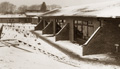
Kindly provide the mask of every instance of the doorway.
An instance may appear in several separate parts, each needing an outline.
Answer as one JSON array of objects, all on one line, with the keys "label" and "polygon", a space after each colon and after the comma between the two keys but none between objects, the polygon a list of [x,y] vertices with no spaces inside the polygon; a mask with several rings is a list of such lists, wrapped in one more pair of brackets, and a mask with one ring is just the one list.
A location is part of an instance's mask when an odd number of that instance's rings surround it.
[{"label": "doorway", "polygon": [[57,33],[62,29],[65,24],[66,21],[62,19],[57,19],[55,20],[56,26],[56,31],[55,32]]}]

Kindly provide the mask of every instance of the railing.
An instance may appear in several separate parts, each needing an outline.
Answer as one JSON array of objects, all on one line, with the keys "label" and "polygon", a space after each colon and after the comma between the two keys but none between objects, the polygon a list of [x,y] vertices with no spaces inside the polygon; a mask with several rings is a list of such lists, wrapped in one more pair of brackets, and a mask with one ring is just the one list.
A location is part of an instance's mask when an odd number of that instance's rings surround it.
[{"label": "railing", "polygon": [[51,22],[47,24],[43,29],[44,30],[49,26]]},{"label": "railing", "polygon": [[66,23],[56,35],[58,35],[67,25]]},{"label": "railing", "polygon": [[83,45],[84,46],[88,44],[96,34],[100,29],[102,27],[98,27],[96,30],[91,36]]}]

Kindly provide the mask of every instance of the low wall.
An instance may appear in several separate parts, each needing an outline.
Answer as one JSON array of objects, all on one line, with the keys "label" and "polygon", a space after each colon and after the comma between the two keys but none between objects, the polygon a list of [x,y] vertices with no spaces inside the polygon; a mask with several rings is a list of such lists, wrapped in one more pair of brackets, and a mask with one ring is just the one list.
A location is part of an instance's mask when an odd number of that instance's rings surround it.
[{"label": "low wall", "polygon": [[[92,39],[87,45],[83,46],[83,55],[87,55],[88,53],[88,55],[93,54],[97,54],[111,52],[115,52],[115,44],[120,44],[120,38],[119,40],[120,36],[120,27],[117,26],[120,24],[120,23],[116,21],[117,22],[113,21],[108,21],[104,22],[104,24],[102,28],[98,31]],[[120,48],[119,49],[120,51]]]},{"label": "low wall", "polygon": [[42,34],[53,34],[53,22],[50,23],[43,29]]},{"label": "low wall", "polygon": [[61,40],[69,40],[69,24],[67,23],[56,35],[56,41]]},{"label": "low wall", "polygon": [[41,21],[40,22],[35,28],[35,30],[42,30],[44,28],[43,25],[43,20]]}]

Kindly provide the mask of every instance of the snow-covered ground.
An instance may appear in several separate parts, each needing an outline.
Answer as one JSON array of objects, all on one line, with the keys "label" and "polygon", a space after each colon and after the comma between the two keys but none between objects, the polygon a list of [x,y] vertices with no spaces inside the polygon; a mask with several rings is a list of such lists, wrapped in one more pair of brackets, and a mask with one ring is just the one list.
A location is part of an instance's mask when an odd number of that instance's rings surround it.
[{"label": "snow-covered ground", "polygon": [[3,46],[1,47],[0,48],[0,69],[119,69],[119,67],[118,66],[106,65],[107,66],[100,64],[94,64],[94,63],[92,64],[84,62],[80,62],[80,67],[76,67],[63,63],[56,61],[55,61],[52,59],[51,59],[50,55],[49,57],[41,53],[37,54],[39,53],[35,54],[37,53],[26,52],[26,51],[10,46],[12,47],[5,46],[7,45],[0,44],[1,45]]},{"label": "snow-covered ground", "polygon": [[26,29],[28,29],[28,25],[27,27],[19,27],[19,28],[16,26],[12,27],[6,26],[4,26],[3,31],[3,37],[2,38],[3,40],[8,39],[16,39],[23,42],[23,43],[27,43],[27,45],[32,45],[33,48],[42,49],[53,54],[62,57],[60,56],[65,57],[67,56],[60,51],[51,46],[44,41],[38,38],[36,38],[36,36],[31,33],[31,32]]},{"label": "snow-covered ground", "polygon": [[[78,57],[81,57],[81,46],[78,45],[80,44],[74,44],[68,41],[55,41],[55,37],[45,37],[49,35],[42,35],[40,30],[35,33],[37,33],[42,37],[40,38],[30,31],[34,29],[34,25],[23,24],[5,25],[5,23],[3,27],[2,38],[0,42],[0,69],[28,69],[26,68],[33,69],[57,69],[94,69],[119,69],[119,62],[116,62],[120,60],[119,58],[115,59],[114,59],[115,57],[114,56],[110,57],[107,55],[101,54],[95,55],[91,55],[85,56],[81,58]],[[44,38],[49,41],[50,41],[57,46],[60,46],[58,47],[53,46],[48,42],[42,39],[43,38]],[[73,54],[72,57],[69,55]],[[1,25],[3,25],[2,23]],[[75,55],[75,59],[74,57]],[[58,49],[59,48],[61,49]]]},{"label": "snow-covered ground", "polygon": [[69,50],[73,53],[75,53],[79,56],[82,56],[82,46],[76,43],[72,43],[69,41],[68,40],[64,41],[57,41],[55,40],[55,36],[51,37],[49,37],[47,38],[46,36],[51,36],[49,35],[44,34],[46,35],[42,35],[42,31],[34,31],[37,33],[41,36],[45,36],[44,37],[45,38],[60,46],[60,47],[64,49]]},{"label": "snow-covered ground", "polygon": [[55,61],[49,57],[41,53],[38,54],[34,53],[27,52],[23,50],[10,46],[12,47],[10,47],[3,45],[5,46],[1,45],[4,47],[0,47],[0,69],[79,69],[78,67],[74,67],[57,61]]},{"label": "snow-covered ground", "polygon": [[37,53],[41,52],[49,56],[52,56],[53,58],[54,59],[64,63],[68,64],[72,65],[72,63],[68,63],[69,61],[69,60],[68,56],[52,46],[47,43],[41,39],[38,38],[29,31],[28,28],[29,27],[30,30],[33,30],[31,28],[34,26],[20,26],[15,25],[11,27],[12,26],[6,25],[4,25],[2,35],[2,40],[10,43],[14,43],[6,40],[13,39],[17,39],[18,43],[19,41],[20,46],[18,47],[23,48],[25,48],[23,49],[29,50],[29,48],[33,49],[31,51],[35,53]]}]

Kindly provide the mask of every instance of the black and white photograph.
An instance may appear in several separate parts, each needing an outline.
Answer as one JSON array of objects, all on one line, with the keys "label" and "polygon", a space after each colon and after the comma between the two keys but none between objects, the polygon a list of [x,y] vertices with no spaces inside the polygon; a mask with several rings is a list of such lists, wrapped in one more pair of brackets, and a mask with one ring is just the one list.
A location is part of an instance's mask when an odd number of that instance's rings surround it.
[{"label": "black and white photograph", "polygon": [[120,69],[120,0],[0,0],[0,69]]}]

